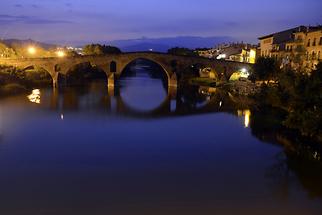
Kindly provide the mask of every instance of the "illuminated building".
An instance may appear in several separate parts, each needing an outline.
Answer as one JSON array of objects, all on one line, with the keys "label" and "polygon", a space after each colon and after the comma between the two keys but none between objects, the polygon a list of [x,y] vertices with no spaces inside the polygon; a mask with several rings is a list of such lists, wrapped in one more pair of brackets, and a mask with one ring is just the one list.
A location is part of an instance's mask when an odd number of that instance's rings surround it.
[{"label": "illuminated building", "polygon": [[254,64],[256,60],[257,50],[257,46],[249,44],[239,43],[232,43],[230,44],[226,44],[217,46],[216,48],[210,49],[201,49],[197,50],[198,54],[203,57],[210,58],[214,58],[220,60],[236,61],[237,62],[249,63]]},{"label": "illuminated building", "polygon": [[307,71],[311,71],[317,64],[322,58],[321,54],[322,50],[322,26],[309,27],[303,26],[299,26],[299,27],[280,32],[265,36],[259,38],[260,42],[260,52],[262,57],[271,57],[276,59],[281,63],[281,68],[290,67],[296,70]]}]

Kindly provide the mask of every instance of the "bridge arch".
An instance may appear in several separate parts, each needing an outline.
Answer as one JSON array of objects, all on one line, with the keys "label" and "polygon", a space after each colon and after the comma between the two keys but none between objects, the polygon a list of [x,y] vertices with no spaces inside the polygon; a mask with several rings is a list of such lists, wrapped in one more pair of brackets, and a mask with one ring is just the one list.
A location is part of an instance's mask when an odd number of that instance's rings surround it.
[{"label": "bridge arch", "polygon": [[121,67],[119,71],[119,77],[121,77],[127,67],[132,63],[139,60],[143,60],[154,63],[155,64],[159,66],[162,70],[166,76],[167,78],[167,82],[169,82],[171,78],[171,76],[169,72],[163,64],[159,62],[152,58],[144,56],[145,57],[139,57],[133,58],[125,62]]},{"label": "bridge arch", "polygon": [[[25,72],[26,77],[27,81],[28,79],[32,80],[33,83],[36,83],[45,82],[46,80],[50,82],[53,82],[54,78],[54,74],[55,75],[51,69],[41,65],[36,66],[34,65],[25,65],[27,66],[23,66],[21,70]],[[26,72],[29,70],[35,70],[32,72]]]},{"label": "bridge arch", "polygon": [[144,56],[138,56],[140,57],[135,57],[128,60],[124,62],[123,63],[119,69],[117,74],[118,78],[121,78],[128,67],[133,63],[140,60],[146,61],[151,63],[155,65],[160,68],[160,73],[157,73],[163,76],[162,79],[164,82],[164,87],[168,88],[168,92],[170,90],[169,88],[177,85],[177,78],[174,73],[173,73],[172,77],[167,68],[164,64],[152,58]]},{"label": "bridge arch", "polygon": [[[98,79],[107,80],[107,75],[104,67],[101,66],[89,61],[83,61],[85,62],[76,63],[64,69],[64,71],[60,71],[60,75],[64,77],[66,83],[67,83],[69,78],[71,82],[75,81],[79,81],[82,79],[92,79],[96,78]],[[71,79],[76,79],[74,80]]]}]

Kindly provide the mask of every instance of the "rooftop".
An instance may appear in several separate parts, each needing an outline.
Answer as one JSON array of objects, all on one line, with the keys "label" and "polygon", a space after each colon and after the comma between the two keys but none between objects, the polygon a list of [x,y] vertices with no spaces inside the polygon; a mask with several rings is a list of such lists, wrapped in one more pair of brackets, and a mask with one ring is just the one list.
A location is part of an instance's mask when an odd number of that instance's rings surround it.
[{"label": "rooftop", "polygon": [[282,31],[267,35],[260,37],[257,39],[261,40],[272,37],[278,35],[287,35],[292,34],[296,32],[303,32],[307,31],[308,27],[304,26],[300,26],[286,30]]}]

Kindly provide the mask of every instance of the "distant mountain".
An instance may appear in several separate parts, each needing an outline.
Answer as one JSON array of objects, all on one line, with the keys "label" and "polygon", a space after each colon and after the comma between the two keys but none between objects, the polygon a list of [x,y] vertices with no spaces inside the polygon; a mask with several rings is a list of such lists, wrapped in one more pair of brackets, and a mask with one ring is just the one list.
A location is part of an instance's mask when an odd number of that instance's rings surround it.
[{"label": "distant mountain", "polygon": [[17,47],[22,47],[30,45],[34,45],[35,46],[40,47],[47,50],[50,49],[54,49],[58,47],[57,45],[44,43],[36,41],[30,39],[26,40],[11,39],[7,39],[5,40],[1,40],[1,42],[8,46],[13,48],[19,46]]},{"label": "distant mountain", "polygon": [[151,49],[154,51],[162,52],[166,52],[169,48],[176,47],[184,47],[193,49],[198,48],[209,47],[213,47],[218,44],[223,43],[232,42],[237,41],[230,37],[194,37],[184,36],[182,37],[158,38],[151,39],[151,38],[132,39],[128,40],[119,40],[108,42],[102,42],[102,43],[111,45],[119,47],[122,51],[126,52],[139,51],[147,51]]},{"label": "distant mountain", "polygon": [[[123,52],[146,51],[152,50],[158,52],[167,52],[168,49],[175,47],[183,47],[193,49],[198,48],[213,47],[218,44],[232,42],[236,42],[237,40],[231,37],[224,36],[220,37],[200,37],[184,36],[179,37],[155,38],[146,38],[123,40],[108,41],[90,42],[81,42],[77,43],[77,46],[81,47],[86,44],[97,43],[115,46],[120,48]],[[58,45],[47,43],[40,42],[29,39],[30,40],[7,39],[5,40],[1,40],[0,42],[4,43],[7,46],[15,49],[19,49],[25,47],[29,45],[33,45],[45,49],[45,50],[54,49],[58,47]]]}]

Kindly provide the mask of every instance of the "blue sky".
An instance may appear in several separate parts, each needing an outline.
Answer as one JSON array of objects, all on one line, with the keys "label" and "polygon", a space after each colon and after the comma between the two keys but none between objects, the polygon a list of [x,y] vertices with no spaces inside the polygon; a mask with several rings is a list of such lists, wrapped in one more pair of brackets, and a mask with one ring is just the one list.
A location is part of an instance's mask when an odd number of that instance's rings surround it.
[{"label": "blue sky", "polygon": [[220,0],[101,0],[1,0],[0,15],[0,38],[16,38],[23,39],[30,38],[43,41],[70,43],[82,41],[100,41],[149,37],[153,38],[179,36],[228,36],[247,41],[255,41],[258,36],[299,25],[309,25],[322,24],[322,0]]}]

